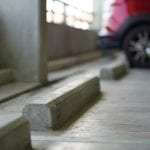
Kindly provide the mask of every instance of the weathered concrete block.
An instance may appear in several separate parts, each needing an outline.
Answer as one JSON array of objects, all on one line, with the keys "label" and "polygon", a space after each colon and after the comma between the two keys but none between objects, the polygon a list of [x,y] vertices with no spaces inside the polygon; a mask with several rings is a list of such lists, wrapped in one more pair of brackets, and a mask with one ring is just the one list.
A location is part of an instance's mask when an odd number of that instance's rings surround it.
[{"label": "weathered concrete block", "polygon": [[117,57],[115,62],[108,65],[101,69],[100,74],[100,78],[103,79],[118,79],[122,77],[127,74],[127,73],[129,70],[127,62],[125,56],[122,54],[118,54],[118,59]]},{"label": "weathered concrete block", "polygon": [[11,82],[13,79],[13,73],[12,69],[1,69],[0,72],[0,85],[3,84],[5,84]]},{"label": "weathered concrete block", "polygon": [[101,79],[118,79],[124,76],[127,72],[127,68],[125,64],[121,62],[122,63],[119,63],[109,66],[106,67],[101,69],[101,71],[100,75]]},{"label": "weathered concrete block", "polygon": [[21,117],[17,117],[16,115],[1,115],[0,118],[0,149],[3,150],[31,150],[31,142],[30,137],[29,124],[26,120]]},{"label": "weathered concrete block", "polygon": [[30,123],[32,131],[33,130],[41,130],[47,128],[57,129],[61,127],[74,115],[79,111],[83,108],[82,107],[86,105],[89,101],[93,101],[95,97],[99,95],[100,91],[99,84],[99,78],[92,75],[82,75],[75,78],[70,82],[65,82],[67,83],[51,93],[51,95],[46,98],[38,100],[24,107],[23,111],[23,115]]}]

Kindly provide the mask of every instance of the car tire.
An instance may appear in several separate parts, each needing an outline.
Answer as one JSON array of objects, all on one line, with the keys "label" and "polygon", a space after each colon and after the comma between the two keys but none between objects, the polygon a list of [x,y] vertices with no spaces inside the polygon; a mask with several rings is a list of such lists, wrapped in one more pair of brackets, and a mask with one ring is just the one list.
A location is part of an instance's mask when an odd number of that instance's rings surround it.
[{"label": "car tire", "polygon": [[129,31],[127,35],[125,36],[123,44],[123,50],[124,50],[128,60],[131,67],[146,67],[150,66],[150,26],[148,25],[139,25]]}]

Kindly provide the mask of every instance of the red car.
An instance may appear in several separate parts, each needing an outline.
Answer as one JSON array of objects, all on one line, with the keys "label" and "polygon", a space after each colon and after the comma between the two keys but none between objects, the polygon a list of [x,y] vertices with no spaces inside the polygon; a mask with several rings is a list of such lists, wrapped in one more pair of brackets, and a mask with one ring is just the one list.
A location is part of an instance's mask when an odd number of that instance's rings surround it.
[{"label": "red car", "polygon": [[120,48],[124,50],[126,54],[131,66],[145,66],[150,65],[150,0],[105,0],[111,2],[108,9],[109,9],[109,15],[105,18],[100,34],[99,34],[101,46],[105,49],[116,48]]}]

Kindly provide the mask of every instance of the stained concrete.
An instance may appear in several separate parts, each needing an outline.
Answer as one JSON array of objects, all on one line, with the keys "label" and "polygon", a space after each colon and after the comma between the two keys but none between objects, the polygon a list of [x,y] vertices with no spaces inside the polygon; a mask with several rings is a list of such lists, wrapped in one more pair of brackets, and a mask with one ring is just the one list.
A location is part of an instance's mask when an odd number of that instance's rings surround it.
[{"label": "stained concrete", "polygon": [[[17,113],[21,114],[22,112],[23,107],[36,99],[38,99],[45,96],[46,95],[50,94],[50,93],[58,88],[58,86],[53,85],[49,85],[34,91],[31,91],[18,97],[14,98],[13,98],[9,101],[7,103],[3,104],[0,105],[0,113]],[[99,76],[99,72],[102,67],[109,64],[110,63],[115,60],[113,60],[108,58],[104,59],[101,59],[83,64],[78,65],[68,69],[60,70],[62,71],[53,72],[49,73],[48,78],[49,81],[56,81],[66,77],[75,75],[76,76],[77,74],[85,72]],[[23,89],[25,88],[22,87],[28,87],[36,86],[34,85],[38,83],[24,83],[26,84],[18,83],[13,83],[15,84],[10,84],[2,86],[0,90],[1,92],[0,94],[2,101],[6,99],[7,100],[10,98],[11,94],[16,94],[16,92],[19,94],[18,92]],[[59,87],[64,85],[66,81],[60,83]],[[70,80],[69,81],[70,83]]]},{"label": "stained concrete", "polygon": [[119,53],[118,52],[118,56],[117,56],[115,61],[112,63],[108,65],[101,69],[100,74],[100,78],[103,79],[113,80],[114,78],[114,80],[119,79],[126,75],[129,71],[129,69],[127,61],[125,56],[123,55],[125,54]]},{"label": "stained concrete", "polygon": [[31,129],[33,130],[37,130],[50,129],[50,128],[54,129],[58,129],[64,125],[71,117],[76,115],[76,113],[81,111],[89,102],[95,98],[100,95],[99,80],[99,78],[95,76],[87,74],[84,74],[80,75],[75,76],[77,77],[72,77],[72,79],[70,82],[66,82],[63,86],[59,87],[48,95],[42,98],[42,97],[37,100],[37,99],[31,103],[25,106],[23,110],[23,115],[30,123]]},{"label": "stained concrete", "polygon": [[13,114],[6,115],[0,115],[0,148],[3,150],[17,150],[15,149],[22,150],[31,150],[31,141],[30,134],[29,123],[23,118],[16,115],[11,115]]},{"label": "stained concrete", "polygon": [[[83,146],[82,149],[113,149],[128,149],[126,150],[134,149],[138,150],[142,149],[147,150],[150,146],[150,114],[149,112],[150,108],[150,104],[149,95],[150,91],[149,87],[150,83],[150,70],[131,70],[129,74],[123,79],[118,81],[101,81],[101,86],[103,94],[103,97],[83,114],[74,122],[65,128],[56,132],[51,131],[39,132],[32,132],[32,138],[35,148],[40,148],[44,150],[52,149],[53,150],[58,147],[61,149],[65,148],[76,149],[80,148],[80,144]],[[35,146],[40,142],[41,142],[41,146]],[[59,142],[67,142],[67,144],[61,143]],[[55,142],[58,142],[56,147]],[[73,144],[69,142],[75,143]]]},{"label": "stained concrete", "polygon": [[103,79],[114,80],[119,79],[126,75],[128,71],[127,70],[126,65],[122,62],[118,63],[116,65],[116,63],[107,67],[101,69],[100,74],[101,79]]},{"label": "stained concrete", "polygon": [[[75,145],[77,146],[77,150],[80,143],[86,150],[86,144],[90,148],[91,147],[96,149],[95,144],[98,145],[98,149],[119,149],[134,149],[145,150],[149,149],[150,137],[150,112],[150,104],[149,95],[150,91],[149,87],[150,83],[150,71],[142,69],[136,70],[132,69],[129,74],[122,79],[118,81],[101,81],[101,89],[104,96],[96,102],[81,113],[78,118],[74,118],[70,124],[58,131],[47,130],[43,132],[32,132],[32,137],[33,147],[38,150],[46,150],[58,147],[60,148],[70,148],[75,149]],[[0,114],[21,114],[22,108],[31,101],[36,98],[40,97],[49,93],[49,87],[45,87],[45,88],[27,93],[6,103],[0,105]],[[74,68],[74,70],[82,69],[88,70],[90,73],[99,74],[99,70],[101,67],[100,62],[92,62],[91,64],[89,63]],[[62,142],[67,142],[67,145],[66,145]],[[103,66],[107,62],[104,61]]]}]

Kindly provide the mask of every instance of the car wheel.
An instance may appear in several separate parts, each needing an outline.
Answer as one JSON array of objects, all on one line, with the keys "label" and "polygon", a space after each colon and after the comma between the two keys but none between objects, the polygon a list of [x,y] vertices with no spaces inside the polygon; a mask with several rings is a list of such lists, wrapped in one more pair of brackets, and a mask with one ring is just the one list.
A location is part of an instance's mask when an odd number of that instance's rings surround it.
[{"label": "car wheel", "polygon": [[150,66],[150,26],[146,25],[144,25],[136,27],[133,29],[127,34],[123,43],[123,48],[129,61],[130,66],[133,67],[145,67]]}]

